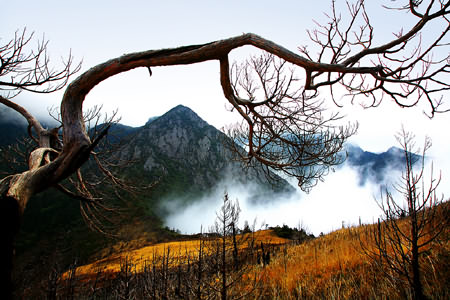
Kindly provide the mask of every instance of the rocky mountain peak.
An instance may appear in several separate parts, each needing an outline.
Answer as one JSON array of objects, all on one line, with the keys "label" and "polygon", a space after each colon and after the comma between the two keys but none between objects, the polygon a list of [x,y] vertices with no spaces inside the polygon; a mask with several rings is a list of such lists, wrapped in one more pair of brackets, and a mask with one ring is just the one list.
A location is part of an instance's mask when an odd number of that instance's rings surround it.
[{"label": "rocky mountain peak", "polygon": [[202,119],[193,111],[189,108],[182,105],[178,105],[170,110],[162,116],[156,118],[152,118],[147,122],[146,127],[160,127],[164,126],[169,127],[180,126],[189,128],[193,127],[198,128],[202,128],[210,126],[207,122]]},{"label": "rocky mountain peak", "polygon": [[[232,153],[224,145],[224,141],[229,138],[223,133],[207,123],[188,107],[178,105],[163,115],[150,122],[140,129],[135,138],[127,145],[122,154],[139,162],[135,171],[151,178],[160,179],[162,185],[166,184],[173,193],[193,191],[199,192],[208,190],[227,177],[241,183],[250,182],[263,185],[270,186],[261,170],[252,169],[245,172],[238,163],[231,160]],[[287,189],[292,188],[287,182],[283,182],[278,188]]]}]

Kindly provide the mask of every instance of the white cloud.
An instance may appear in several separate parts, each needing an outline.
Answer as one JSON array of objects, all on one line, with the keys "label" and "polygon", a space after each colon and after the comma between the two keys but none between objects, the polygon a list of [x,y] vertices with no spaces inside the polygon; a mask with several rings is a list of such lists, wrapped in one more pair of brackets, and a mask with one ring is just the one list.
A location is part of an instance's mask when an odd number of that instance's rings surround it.
[{"label": "white cloud", "polygon": [[[358,224],[360,217],[363,223],[370,223],[377,219],[381,212],[374,199],[374,195],[379,196],[379,190],[377,186],[370,183],[363,186],[358,185],[358,173],[347,166],[343,167],[327,176],[324,182],[320,182],[309,194],[298,191],[288,197],[257,205],[251,204],[251,188],[240,185],[229,185],[227,190],[231,199],[238,199],[242,210],[240,218],[241,224],[246,220],[251,224],[256,217],[258,227],[263,223],[272,226],[287,224],[292,227],[297,227],[299,223],[303,224],[313,233],[317,235],[321,232],[325,233],[341,227],[343,221],[345,226]],[[183,232],[190,233],[199,232],[201,226],[207,228],[214,223],[216,210],[217,212],[221,205],[226,184],[222,183],[216,187],[212,194],[185,208],[181,208],[174,205],[173,211],[177,211],[166,219],[167,226],[179,229]]]}]

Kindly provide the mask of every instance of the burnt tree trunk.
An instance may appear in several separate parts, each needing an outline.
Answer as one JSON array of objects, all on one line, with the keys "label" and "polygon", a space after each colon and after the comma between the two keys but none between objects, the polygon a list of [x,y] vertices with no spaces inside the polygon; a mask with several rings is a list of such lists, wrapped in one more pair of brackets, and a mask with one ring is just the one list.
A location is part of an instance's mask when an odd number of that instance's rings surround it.
[{"label": "burnt tree trunk", "polygon": [[[28,202],[32,196],[50,187],[71,174],[70,169],[74,165],[64,166],[62,176],[56,176],[58,169],[67,164],[61,155],[54,161],[50,162],[50,155],[56,154],[56,150],[49,148],[39,148],[30,153],[29,164],[29,170],[22,173],[8,176],[0,180],[0,230],[1,238],[4,240],[0,259],[1,269],[1,279],[5,287],[1,293],[7,299],[11,299],[13,294],[14,289],[12,279],[12,273],[15,249],[14,244],[20,229],[23,214],[26,208]],[[70,152],[73,156],[72,163],[80,163],[88,157],[82,150],[77,153]]]},{"label": "burnt tree trunk", "polygon": [[12,299],[13,285],[12,276],[14,253],[14,246],[15,238],[19,230],[22,215],[20,212],[20,208],[17,201],[13,198],[2,194],[0,197],[0,235],[3,241],[1,249],[1,265],[0,269],[1,271],[0,280],[5,288],[2,293],[6,299]]},{"label": "burnt tree trunk", "polygon": [[418,235],[417,222],[418,222],[417,217],[417,211],[414,210],[411,216],[411,220],[412,224],[411,229],[411,260],[413,291],[413,299],[417,300],[421,300],[426,299],[425,294],[424,296],[421,280],[419,257]]}]

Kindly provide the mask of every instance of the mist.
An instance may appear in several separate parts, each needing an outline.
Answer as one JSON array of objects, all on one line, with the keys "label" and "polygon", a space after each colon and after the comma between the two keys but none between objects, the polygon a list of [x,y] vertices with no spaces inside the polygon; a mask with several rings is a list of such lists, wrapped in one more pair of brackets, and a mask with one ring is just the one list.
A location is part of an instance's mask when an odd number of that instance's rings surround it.
[{"label": "mist", "polygon": [[[242,228],[245,221],[259,229],[269,226],[281,226],[285,224],[291,227],[300,227],[317,236],[321,233],[325,234],[340,228],[361,224],[372,224],[383,214],[377,203],[384,197],[386,187],[392,193],[397,203],[402,203],[403,197],[393,186],[401,182],[402,169],[386,167],[383,171],[382,179],[369,172],[364,172],[359,168],[346,163],[327,176],[323,182],[319,182],[309,194],[301,191],[294,180],[289,181],[295,189],[295,193],[281,194],[275,199],[262,199],[257,197],[258,190],[256,186],[238,184],[228,177],[215,187],[209,195],[197,200],[193,205],[182,206],[177,198],[164,199],[165,207],[167,211],[171,212],[165,220],[167,226],[188,234],[198,233],[202,227],[204,231],[214,224],[216,213],[221,207],[225,190],[229,195],[230,199],[239,201],[241,210],[239,227]],[[433,165],[433,178],[438,179],[442,176],[436,197],[448,200],[448,183],[450,179],[445,173],[448,168],[448,161],[435,161],[435,157],[443,157],[439,155],[440,147],[431,147],[424,170],[425,189],[429,186]]]},{"label": "mist", "polygon": [[[294,193],[281,195],[276,199],[254,202],[256,190],[254,186],[241,185],[225,180],[216,186],[209,195],[198,200],[192,205],[182,208],[176,199],[166,199],[164,202],[168,211],[173,211],[165,220],[166,225],[179,230],[183,233],[191,234],[199,232],[201,227],[205,229],[214,224],[216,213],[220,208],[222,204],[224,192],[228,192],[230,199],[239,201],[241,212],[239,225],[241,229],[246,220],[250,224],[256,223],[256,230],[268,226],[281,226],[285,224],[291,227],[301,227],[317,236],[321,233],[327,233],[345,226],[358,225],[360,221],[364,223],[373,223],[382,214],[374,197],[380,198],[380,185],[374,183],[370,180],[365,180],[362,185],[358,171],[344,164],[341,168],[330,174],[308,194],[301,191],[294,182],[289,182],[297,188]],[[399,171],[388,173],[393,175]]]}]

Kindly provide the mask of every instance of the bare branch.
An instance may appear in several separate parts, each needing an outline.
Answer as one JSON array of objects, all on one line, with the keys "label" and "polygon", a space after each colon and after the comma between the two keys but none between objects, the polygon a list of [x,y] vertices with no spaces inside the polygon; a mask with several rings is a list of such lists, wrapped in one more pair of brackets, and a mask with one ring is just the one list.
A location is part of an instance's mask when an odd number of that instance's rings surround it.
[{"label": "bare branch", "polygon": [[38,93],[50,93],[62,89],[67,84],[69,77],[79,71],[81,67],[81,63],[74,65],[72,56],[70,52],[67,59],[62,61],[62,69],[56,70],[50,66],[50,59],[47,53],[48,42],[44,37],[42,41],[38,41],[37,49],[28,51],[27,48],[35,33],[27,34],[25,27],[22,32],[16,31],[14,38],[0,48],[0,91],[4,92],[7,98],[12,98],[18,95],[22,91],[28,91]]}]

